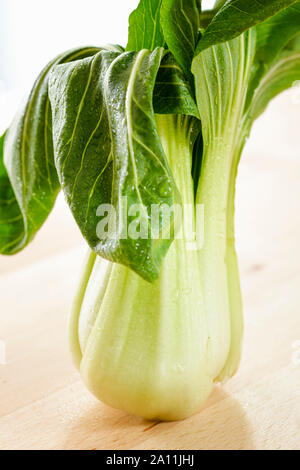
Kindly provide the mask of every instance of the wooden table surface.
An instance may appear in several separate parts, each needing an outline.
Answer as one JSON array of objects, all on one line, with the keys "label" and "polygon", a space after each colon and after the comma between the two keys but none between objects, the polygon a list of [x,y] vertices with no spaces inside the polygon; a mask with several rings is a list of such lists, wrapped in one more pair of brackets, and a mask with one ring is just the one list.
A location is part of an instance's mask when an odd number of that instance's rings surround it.
[{"label": "wooden table surface", "polygon": [[[237,234],[245,312],[245,335],[243,361],[236,377],[223,387],[216,387],[210,399],[200,412],[184,422],[168,423],[149,423],[108,407],[96,401],[83,386],[71,362],[68,350],[66,328],[68,314],[85,249],[77,229],[66,210],[62,198],[58,202],[56,210],[31,246],[15,258],[2,258],[0,262],[0,382],[0,449],[262,449],[300,449],[300,238],[300,159],[298,141],[299,107],[291,109],[288,96],[280,99],[272,110],[276,118],[272,129],[266,118],[257,129],[257,135],[270,141],[263,146],[254,140],[247,150],[239,171],[237,214]],[[292,117],[288,124],[279,119],[287,107]],[[283,127],[293,136],[276,136]],[[284,137],[288,140],[285,146],[280,150]]]}]

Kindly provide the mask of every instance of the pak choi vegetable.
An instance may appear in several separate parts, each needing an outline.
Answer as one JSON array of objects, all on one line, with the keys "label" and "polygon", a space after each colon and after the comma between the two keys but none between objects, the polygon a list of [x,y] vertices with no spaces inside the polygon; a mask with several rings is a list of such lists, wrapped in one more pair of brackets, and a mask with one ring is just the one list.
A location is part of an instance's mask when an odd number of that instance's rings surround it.
[{"label": "pak choi vegetable", "polygon": [[275,96],[300,80],[300,1],[262,0],[255,2],[244,0],[217,0],[214,10],[202,11],[201,0],[141,0],[129,20],[129,36],[127,48],[111,45],[99,48],[88,47],[68,52],[53,60],[39,76],[26,103],[0,140],[0,253],[10,255],[18,252],[30,242],[49,214],[60,188],[84,237],[90,247],[70,318],[70,344],[74,361],[86,385],[95,396],[109,405],[152,420],[178,420],[188,417],[200,409],[210,394],[214,383],[227,381],[237,370],[241,356],[243,332],[242,304],[234,231],[235,184],[241,155],[253,123]]}]

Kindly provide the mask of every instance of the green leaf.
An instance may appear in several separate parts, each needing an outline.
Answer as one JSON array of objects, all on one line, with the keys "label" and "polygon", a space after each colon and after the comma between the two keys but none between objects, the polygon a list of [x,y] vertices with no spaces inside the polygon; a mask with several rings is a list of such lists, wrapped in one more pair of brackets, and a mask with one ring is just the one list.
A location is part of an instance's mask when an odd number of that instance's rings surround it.
[{"label": "green leaf", "polygon": [[227,0],[216,0],[214,7],[216,9],[221,9],[219,8],[223,7]]},{"label": "green leaf", "polygon": [[214,10],[205,10],[201,12],[200,17],[200,29],[206,29],[216,14],[218,10],[216,9],[212,9]]},{"label": "green leaf", "polygon": [[225,4],[227,0],[217,0],[213,8],[209,10],[203,10],[200,15],[200,28],[202,29],[206,29],[220,8]]},{"label": "green leaf", "polygon": [[192,82],[191,65],[195,50],[199,37],[200,22],[201,2],[198,0],[164,0],[161,10],[161,23],[165,39],[170,50],[184,71],[187,76]]},{"label": "green leaf", "polygon": [[[167,223],[159,222],[159,226],[154,228],[161,234],[169,228],[171,236],[166,240],[153,237],[150,215],[152,204],[172,206],[178,196],[157,131],[153,107],[153,92],[164,49],[158,48],[153,52],[145,50],[138,53],[132,52],[123,53],[101,52],[93,57],[74,63],[55,67],[51,75],[49,89],[54,118],[54,140],[56,163],[61,184],[73,214],[84,236],[93,250],[102,257],[128,266],[148,281],[153,281],[158,278],[161,264],[174,236],[173,218]],[[111,232],[106,234],[97,232],[97,226],[100,221],[99,207],[104,204],[111,204],[115,211],[117,224],[111,226]],[[130,235],[129,230],[132,219],[129,212],[137,205],[142,209],[140,214],[141,224],[146,230],[146,237],[135,239]]]},{"label": "green leaf", "polygon": [[299,1],[290,7],[284,10],[275,16],[257,26],[257,49],[256,60],[267,64],[273,61],[281,50],[288,44],[288,42],[300,32],[300,3]]},{"label": "green leaf", "polygon": [[299,34],[295,37],[286,45],[285,50],[290,51],[300,51],[300,31]]},{"label": "green leaf", "polygon": [[129,32],[128,43],[126,49],[128,51],[139,51],[143,49],[153,50],[157,47],[163,47],[165,43],[160,23],[160,12],[162,0],[141,0],[136,10],[132,12],[129,18]]},{"label": "green leaf", "polygon": [[202,51],[210,46],[230,40],[238,36],[245,31],[275,15],[296,2],[295,0],[228,0],[218,12],[209,25],[199,42],[196,51],[196,56]]},{"label": "green leaf", "polygon": [[160,114],[180,114],[192,116],[199,118],[199,113],[193,94],[193,90],[189,82],[186,78],[182,70],[170,52],[165,54],[162,60],[157,77],[155,86],[153,100],[155,113]]},{"label": "green leaf", "polygon": [[292,6],[284,10],[272,18],[262,23],[256,27],[257,37],[256,56],[250,79],[247,100],[247,109],[250,107],[255,93],[265,75],[276,65],[277,61],[281,61],[281,51],[288,50],[293,51],[300,51],[300,34],[300,3],[299,1]]},{"label": "green leaf", "polygon": [[263,113],[271,100],[284,91],[300,81],[300,49],[299,51],[289,52],[283,52],[280,57],[268,71],[262,80],[255,92],[247,117],[252,122]]},{"label": "green leaf", "polygon": [[18,241],[20,236],[24,231],[23,219],[11,185],[8,176],[3,160],[5,133],[0,139],[0,243],[1,253],[8,254],[14,251],[16,245],[18,245]]},{"label": "green leaf", "polygon": [[6,133],[1,139],[0,164],[0,253],[8,255],[16,253],[22,249],[29,243],[48,216],[53,206],[59,190],[59,184],[54,163],[53,146],[52,140],[51,111],[48,95],[48,83],[49,73],[55,64],[88,56],[96,53],[100,49],[92,48],[85,48],[67,52],[60,56],[46,66],[36,81],[28,99],[15,118],[12,124]]}]

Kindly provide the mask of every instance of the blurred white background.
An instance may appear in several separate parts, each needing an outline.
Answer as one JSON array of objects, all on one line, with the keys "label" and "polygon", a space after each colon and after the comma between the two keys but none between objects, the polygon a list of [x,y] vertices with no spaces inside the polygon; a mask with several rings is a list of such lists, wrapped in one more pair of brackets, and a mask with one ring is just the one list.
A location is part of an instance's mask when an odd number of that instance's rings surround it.
[{"label": "blurred white background", "polygon": [[129,14],[137,5],[137,0],[109,0],[109,2],[102,0],[25,0],[0,0],[0,119],[0,131],[8,124],[18,104],[44,66],[58,54],[71,48],[83,45],[101,45],[107,43],[115,43],[126,44],[127,38],[127,18]]}]

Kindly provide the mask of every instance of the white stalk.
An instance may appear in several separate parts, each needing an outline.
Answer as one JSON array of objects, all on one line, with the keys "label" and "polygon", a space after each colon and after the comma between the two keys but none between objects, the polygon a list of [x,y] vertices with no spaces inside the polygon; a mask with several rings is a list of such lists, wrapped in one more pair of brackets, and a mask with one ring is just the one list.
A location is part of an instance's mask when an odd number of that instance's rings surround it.
[{"label": "white stalk", "polygon": [[[204,313],[199,264],[194,252],[187,250],[187,242],[184,238],[175,240],[166,257],[159,280],[153,284],[148,283],[126,267],[104,262],[98,257],[89,261],[85,278],[89,279],[75,301],[71,323],[71,343],[76,362],[79,366],[84,382],[94,395],[109,405],[149,419],[166,420],[175,420],[187,417],[199,410],[211,392],[213,382],[208,373],[207,355],[208,337],[206,318]],[[157,120],[161,139],[184,204],[193,204],[194,196],[191,172],[191,149],[187,121],[181,118],[158,116]],[[184,213],[184,227],[192,221],[187,221]],[[94,263],[90,276],[89,263]]]}]

